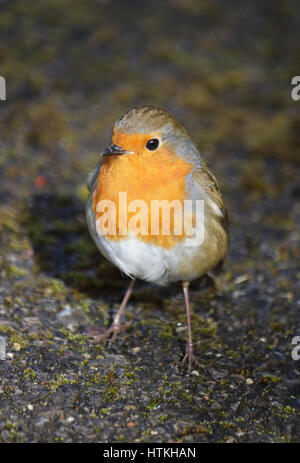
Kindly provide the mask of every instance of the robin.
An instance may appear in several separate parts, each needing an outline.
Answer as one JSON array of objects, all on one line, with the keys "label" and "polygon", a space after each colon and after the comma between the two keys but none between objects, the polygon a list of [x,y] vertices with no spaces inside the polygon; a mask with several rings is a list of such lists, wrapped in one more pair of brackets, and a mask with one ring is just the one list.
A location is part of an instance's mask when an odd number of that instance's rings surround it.
[{"label": "robin", "polygon": [[[178,281],[182,282],[187,318],[188,339],[182,365],[187,364],[189,371],[195,361],[193,350],[190,304],[189,305],[189,282],[207,273],[219,273],[222,268],[229,241],[227,212],[216,179],[206,165],[202,157],[187,131],[173,116],[163,110],[150,106],[141,106],[130,110],[116,121],[113,129],[112,144],[102,152],[101,160],[88,177],[88,187],[90,192],[86,208],[88,226],[92,237],[103,256],[132,279],[123,300],[110,328],[103,334],[96,336],[96,342],[111,337],[113,342],[119,332],[128,327],[130,323],[121,325],[120,320],[132,291],[136,278],[163,286]],[[157,212],[157,206],[167,205],[166,209],[169,214],[169,227],[166,232],[163,222],[166,211],[161,206]],[[189,218],[187,227],[177,227],[185,218]],[[195,206],[194,202],[201,204],[199,208]],[[188,203],[187,212],[183,208]],[[156,212],[152,213],[155,204]]]}]

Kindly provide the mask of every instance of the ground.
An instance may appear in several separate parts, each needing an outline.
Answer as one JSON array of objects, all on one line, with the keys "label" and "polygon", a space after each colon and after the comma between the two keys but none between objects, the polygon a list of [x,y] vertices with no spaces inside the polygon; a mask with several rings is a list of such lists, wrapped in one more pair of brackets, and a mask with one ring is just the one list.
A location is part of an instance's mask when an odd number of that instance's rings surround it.
[{"label": "ground", "polygon": [[[300,270],[299,264],[300,178],[299,149],[300,103],[291,99],[291,78],[299,73],[299,8],[295,2],[208,2],[201,1],[131,2],[127,5],[117,1],[48,0],[39,2],[1,1],[0,28],[0,73],[7,82],[7,101],[0,101],[0,204],[0,442],[300,442],[300,362],[292,358],[292,339],[299,334]],[[128,279],[101,257],[88,234],[84,211],[86,196],[85,177],[109,142],[113,121],[131,106],[145,103],[160,106],[176,115],[189,130],[221,186],[230,217],[231,246],[224,270],[217,283],[206,277],[193,283],[191,294],[195,354],[201,365],[188,374],[178,366],[184,354],[186,331],[184,303],[179,284],[162,290],[139,281],[124,319],[133,321],[131,329],[119,336],[115,345],[91,344],[88,334],[95,327],[108,326],[128,284]]]}]

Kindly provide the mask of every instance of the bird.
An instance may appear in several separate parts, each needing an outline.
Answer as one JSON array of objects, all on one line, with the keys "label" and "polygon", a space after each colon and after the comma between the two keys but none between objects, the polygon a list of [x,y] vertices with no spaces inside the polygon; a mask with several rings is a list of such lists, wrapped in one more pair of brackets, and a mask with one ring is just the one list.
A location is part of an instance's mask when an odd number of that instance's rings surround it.
[{"label": "bird", "polygon": [[[186,129],[175,117],[164,110],[148,105],[142,105],[131,109],[117,119],[113,127],[111,144],[101,154],[100,160],[87,179],[89,194],[86,206],[86,217],[89,231],[97,247],[104,257],[131,279],[129,286],[111,325],[103,334],[95,336],[96,342],[107,339],[114,341],[119,333],[129,327],[131,323],[121,324],[121,319],[133,289],[134,283],[138,279],[160,286],[166,286],[175,282],[181,282],[183,290],[187,320],[187,340],[185,352],[180,365],[186,365],[189,372],[194,364],[199,364],[195,357],[192,336],[192,325],[189,292],[190,282],[204,275],[218,275],[221,271],[228,251],[229,241],[229,225],[227,212],[217,180],[205,163],[203,157]],[[166,208],[169,213],[169,228],[162,224]],[[186,217],[188,226],[181,226]],[[158,210],[157,205],[168,206]]]}]

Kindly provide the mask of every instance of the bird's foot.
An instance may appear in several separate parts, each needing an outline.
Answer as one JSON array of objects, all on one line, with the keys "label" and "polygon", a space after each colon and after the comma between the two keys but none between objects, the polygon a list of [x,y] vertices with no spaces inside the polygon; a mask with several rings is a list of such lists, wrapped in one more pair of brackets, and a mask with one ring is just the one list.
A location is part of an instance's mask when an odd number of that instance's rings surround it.
[{"label": "bird's foot", "polygon": [[185,366],[186,363],[188,367],[188,371],[189,373],[192,369],[193,364],[194,364],[198,367],[200,367],[201,366],[199,362],[196,359],[193,354],[193,350],[187,347],[185,356],[184,357],[180,363],[181,368],[182,367]]},{"label": "bird's foot", "polygon": [[114,342],[115,341],[118,334],[122,331],[124,331],[128,329],[132,325],[132,321],[122,324],[113,322],[111,326],[106,330],[103,331],[103,327],[99,334],[91,332],[89,336],[91,338],[91,342],[94,344],[102,341],[107,339],[112,335],[110,342]]}]

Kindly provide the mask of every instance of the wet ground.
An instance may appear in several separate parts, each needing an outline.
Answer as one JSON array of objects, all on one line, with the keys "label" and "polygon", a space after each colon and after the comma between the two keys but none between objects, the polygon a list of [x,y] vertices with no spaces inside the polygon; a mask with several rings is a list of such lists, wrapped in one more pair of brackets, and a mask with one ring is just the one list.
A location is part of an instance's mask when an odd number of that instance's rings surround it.
[{"label": "wet ground", "polygon": [[[300,361],[292,360],[293,338],[300,335],[299,316],[300,300],[299,231],[300,217],[299,154],[300,103],[291,100],[291,79],[300,70],[299,11],[295,2],[211,2],[193,1],[141,2],[93,1],[61,0],[36,2],[0,1],[0,74],[7,79],[7,101],[0,101],[0,381],[0,442],[300,442]],[[192,284],[193,327],[196,356],[203,366],[188,375],[178,365],[184,354],[186,335],[184,302],[179,285],[161,290],[139,282],[125,317],[133,322],[131,329],[120,336],[114,346],[92,345],[88,337],[90,327],[108,326],[129,281],[101,257],[88,234],[84,212],[86,196],[85,177],[109,141],[113,121],[127,108],[146,102],[170,110],[187,126],[221,184],[230,217],[232,246],[218,285],[206,277]]]}]

